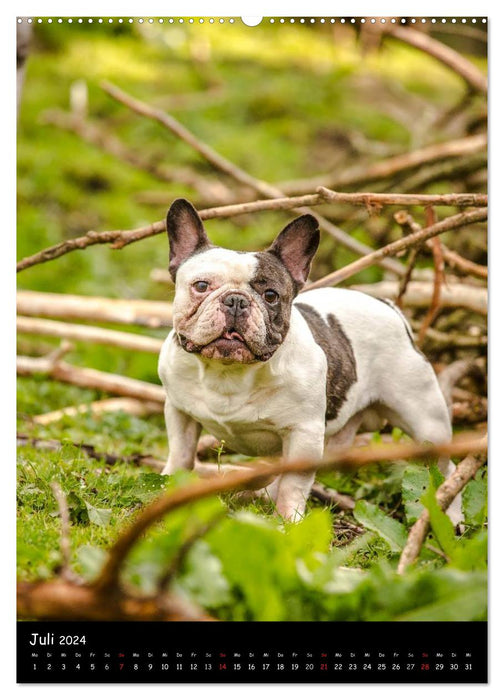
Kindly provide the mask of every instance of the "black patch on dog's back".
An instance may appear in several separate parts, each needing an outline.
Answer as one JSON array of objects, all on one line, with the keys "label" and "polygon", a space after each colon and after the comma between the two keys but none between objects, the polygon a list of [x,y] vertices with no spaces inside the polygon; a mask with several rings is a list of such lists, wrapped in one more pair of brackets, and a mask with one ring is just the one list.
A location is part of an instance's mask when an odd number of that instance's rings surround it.
[{"label": "black patch on dog's back", "polygon": [[333,314],[327,315],[327,321],[312,307],[306,304],[296,302],[295,307],[301,312],[309,327],[315,340],[325,353],[327,360],[327,369],[326,392],[327,399],[326,414],[326,422],[336,418],[351,386],[357,381],[356,362],[351,343],[345,334],[341,325]]}]

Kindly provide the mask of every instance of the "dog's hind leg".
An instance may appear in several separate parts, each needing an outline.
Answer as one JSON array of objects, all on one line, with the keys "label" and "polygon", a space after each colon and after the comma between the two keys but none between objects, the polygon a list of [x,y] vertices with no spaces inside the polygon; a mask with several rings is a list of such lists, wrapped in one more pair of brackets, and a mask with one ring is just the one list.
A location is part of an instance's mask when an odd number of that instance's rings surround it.
[{"label": "dog's hind leg", "polygon": [[[417,442],[430,442],[436,444],[450,442],[452,435],[452,430],[449,410],[431,365],[419,355],[401,376],[401,368],[396,368],[393,381],[389,383],[380,412],[391,423],[410,435]],[[461,496],[459,493],[446,512],[454,524],[458,526],[463,520]],[[453,473],[455,466],[449,458],[441,457],[437,463],[445,479]]]}]

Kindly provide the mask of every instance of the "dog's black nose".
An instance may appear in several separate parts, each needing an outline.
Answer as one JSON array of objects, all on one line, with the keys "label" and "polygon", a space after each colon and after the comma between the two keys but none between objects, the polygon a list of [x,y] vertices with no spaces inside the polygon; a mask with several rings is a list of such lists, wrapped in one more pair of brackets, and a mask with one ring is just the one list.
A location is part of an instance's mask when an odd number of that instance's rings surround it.
[{"label": "dog's black nose", "polygon": [[225,296],[222,300],[223,305],[229,308],[229,310],[235,314],[240,312],[246,308],[250,306],[250,301],[245,295],[240,293],[232,292]]}]

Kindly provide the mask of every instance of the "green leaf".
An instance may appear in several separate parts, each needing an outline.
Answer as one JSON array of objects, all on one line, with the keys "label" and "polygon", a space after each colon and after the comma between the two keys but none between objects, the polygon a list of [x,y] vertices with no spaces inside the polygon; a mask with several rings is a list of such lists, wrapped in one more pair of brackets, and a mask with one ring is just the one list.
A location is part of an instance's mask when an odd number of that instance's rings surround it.
[{"label": "green leaf", "polygon": [[203,540],[198,540],[193,545],[187,557],[185,565],[185,573],[177,578],[177,585],[197,603],[206,608],[215,608],[229,604],[232,600],[229,583],[223,574],[221,561],[213,554],[209,545]]},{"label": "green leaf", "polygon": [[407,524],[412,525],[420,516],[425,506],[421,502],[421,498],[428,488],[429,484],[429,473],[423,466],[409,465],[404,472],[402,482],[402,498],[405,510]]},{"label": "green leaf", "polygon": [[107,553],[104,550],[92,545],[84,545],[79,547],[76,553],[77,561],[81,568],[83,576],[88,580],[92,580],[99,574],[104,563],[107,557]]},{"label": "green leaf", "polygon": [[487,581],[485,576],[478,575],[466,581],[461,580],[458,586],[454,587],[451,591],[428,604],[414,609],[396,617],[394,621],[454,621],[484,619],[486,615],[487,605]]},{"label": "green leaf", "polygon": [[450,566],[462,570],[468,571],[485,570],[487,567],[488,545],[488,534],[486,530],[480,530],[477,534],[470,539],[463,539],[459,542],[456,550],[453,554],[451,559]]},{"label": "green leaf", "polygon": [[481,526],[487,521],[487,482],[486,478],[480,477],[469,482],[465,488],[462,495],[463,509],[466,521],[469,525]]},{"label": "green leaf", "polygon": [[453,524],[447,515],[443,512],[438,503],[436,497],[436,487],[432,482],[426,494],[421,498],[422,502],[429,511],[429,517],[432,530],[445,554],[449,557],[452,557],[457,548],[457,542],[455,537]]},{"label": "green leaf", "polygon": [[213,552],[222,561],[223,573],[230,584],[243,600],[245,610],[244,619],[265,620],[284,620],[288,618],[289,612],[286,592],[299,584],[294,558],[286,542],[286,536],[271,524],[249,512],[240,512],[223,523],[221,527],[210,532],[206,538]]},{"label": "green leaf", "polygon": [[98,508],[86,501],[84,501],[86,506],[90,522],[100,527],[106,527],[110,522],[112,514],[112,510],[108,509]]},{"label": "green leaf", "polygon": [[72,524],[78,524],[87,525],[90,521],[89,512],[85,501],[74,491],[70,491],[67,495],[67,503]]},{"label": "green leaf", "polygon": [[378,506],[371,504],[363,500],[359,500],[356,505],[353,512],[355,517],[363,526],[377,534],[388,543],[393,552],[400,552],[406,543],[407,537],[407,530],[403,524],[384,513]]}]

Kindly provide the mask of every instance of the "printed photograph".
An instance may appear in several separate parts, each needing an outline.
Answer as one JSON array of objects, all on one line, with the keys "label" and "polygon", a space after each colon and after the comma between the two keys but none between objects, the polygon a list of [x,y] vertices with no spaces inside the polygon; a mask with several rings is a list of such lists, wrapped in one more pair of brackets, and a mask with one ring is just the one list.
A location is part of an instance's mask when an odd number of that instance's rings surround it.
[{"label": "printed photograph", "polygon": [[17,618],[31,621],[438,622],[487,620],[487,22],[481,18],[307,18],[266,18],[252,27],[238,17],[128,18],[17,18]]}]

